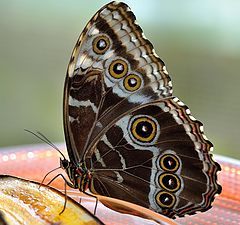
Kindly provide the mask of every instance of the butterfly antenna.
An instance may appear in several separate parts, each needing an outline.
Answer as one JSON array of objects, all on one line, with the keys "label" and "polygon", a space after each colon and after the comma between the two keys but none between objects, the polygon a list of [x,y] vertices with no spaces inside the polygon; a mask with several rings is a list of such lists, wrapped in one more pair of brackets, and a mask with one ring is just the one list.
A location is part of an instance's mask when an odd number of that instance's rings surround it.
[{"label": "butterfly antenna", "polygon": [[49,140],[45,135],[38,131],[37,132],[40,136],[44,138],[44,140],[46,140],[49,145],[50,145],[61,154],[64,159],[67,159],[65,157],[58,147]]},{"label": "butterfly antenna", "polygon": [[33,135],[37,138],[44,142],[53,148],[60,153],[64,160],[66,160],[66,159],[62,152],[58,149],[56,145],[55,145],[44,135],[40,132],[37,131],[35,134],[34,132],[27,129],[25,129],[23,130]]}]

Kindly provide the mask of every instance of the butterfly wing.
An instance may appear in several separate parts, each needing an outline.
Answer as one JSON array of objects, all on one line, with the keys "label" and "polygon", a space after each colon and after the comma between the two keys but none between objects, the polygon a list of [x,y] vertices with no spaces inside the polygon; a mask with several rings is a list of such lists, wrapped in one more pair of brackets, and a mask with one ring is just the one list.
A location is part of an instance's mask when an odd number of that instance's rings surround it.
[{"label": "butterfly wing", "polygon": [[221,187],[217,182],[217,173],[221,168],[212,158],[210,151],[213,146],[207,139],[203,132],[202,124],[191,115],[189,109],[180,101],[176,98],[172,97],[157,101],[137,107],[126,115],[122,117],[113,125],[108,130],[100,139],[96,145],[93,153],[91,157],[87,159],[88,164],[92,166],[92,172],[93,176],[90,187],[90,190],[94,193],[120,199],[140,205],[171,217],[176,215],[181,216],[185,214],[192,214],[198,211],[205,211],[210,208],[216,194],[221,193]]},{"label": "butterfly wing", "polygon": [[171,82],[163,62],[156,54],[151,43],[144,36],[142,30],[135,22],[135,17],[126,4],[122,3],[112,2],[105,6],[96,13],[87,25],[80,36],[73,51],[68,68],[65,82],[64,97],[64,126],[68,152],[71,160],[76,163],[80,162],[85,155],[91,155],[91,150],[93,146],[110,122],[114,123],[122,114],[127,112],[136,106],[161,98],[171,96],[172,92]]},{"label": "butterfly wing", "polygon": [[216,173],[221,169],[218,164],[213,161],[209,151],[212,145],[204,136],[201,123],[195,120],[190,114],[188,109],[178,100],[172,97],[172,91],[171,82],[163,62],[155,53],[152,45],[144,36],[140,27],[136,24],[134,15],[124,3],[112,2],[100,9],[86,26],[78,40],[71,57],[66,77],[64,95],[64,126],[68,152],[71,161],[77,166],[83,160],[92,172],[90,190],[94,193],[117,198],[138,204],[169,216],[191,214],[198,210],[203,211],[211,207],[215,194],[220,193],[221,188],[217,183]]}]

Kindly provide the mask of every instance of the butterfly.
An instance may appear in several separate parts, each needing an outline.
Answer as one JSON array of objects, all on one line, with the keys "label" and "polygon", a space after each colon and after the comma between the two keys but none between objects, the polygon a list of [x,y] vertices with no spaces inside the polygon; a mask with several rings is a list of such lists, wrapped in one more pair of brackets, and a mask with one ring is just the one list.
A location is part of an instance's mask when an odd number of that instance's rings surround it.
[{"label": "butterfly", "polygon": [[220,194],[222,188],[217,182],[217,172],[221,170],[219,164],[213,160],[210,150],[214,147],[204,134],[202,123],[193,117],[185,104],[172,95],[172,84],[164,63],[155,52],[151,43],[145,37],[141,28],[136,22],[135,15],[125,3],[117,2],[111,2],[100,9],[92,18],[82,32],[73,50],[67,71],[64,90],[64,130],[69,160],[61,159],[61,166],[66,172],[70,181],[68,185],[83,192],[89,189],[91,193],[119,199],[142,206],[169,217],[182,216],[186,214],[193,214],[197,211],[205,211],[210,208],[216,194]]}]

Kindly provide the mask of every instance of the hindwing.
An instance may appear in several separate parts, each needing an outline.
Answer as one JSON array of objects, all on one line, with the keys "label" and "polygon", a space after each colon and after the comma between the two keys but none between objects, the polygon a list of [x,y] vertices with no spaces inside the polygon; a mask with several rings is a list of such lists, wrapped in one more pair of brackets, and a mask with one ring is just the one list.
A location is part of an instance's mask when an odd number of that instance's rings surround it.
[{"label": "hindwing", "polygon": [[140,106],[134,109],[126,115],[122,117],[113,125],[108,130],[99,140],[91,157],[85,160],[90,164],[93,176],[90,189],[93,193],[121,199],[146,207],[170,217],[179,216],[186,214],[192,214],[198,211],[205,211],[210,208],[215,195],[221,192],[221,188],[217,183],[217,173],[221,168],[212,158],[210,151],[212,147],[212,143],[208,141],[203,132],[202,124],[191,116],[189,109],[180,101],[175,97],[156,101],[151,103]]}]

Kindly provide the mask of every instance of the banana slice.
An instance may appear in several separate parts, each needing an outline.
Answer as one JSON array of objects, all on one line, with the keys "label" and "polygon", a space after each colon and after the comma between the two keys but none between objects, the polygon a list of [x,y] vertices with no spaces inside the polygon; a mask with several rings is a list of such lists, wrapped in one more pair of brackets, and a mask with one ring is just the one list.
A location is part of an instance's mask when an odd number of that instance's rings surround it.
[{"label": "banana slice", "polygon": [[0,211],[2,215],[0,215],[0,224],[15,225],[54,225],[82,225],[89,224],[87,225],[103,224],[96,217],[75,201],[68,197],[66,207],[63,213],[60,214],[64,207],[65,195],[53,188],[43,185],[39,188],[39,183],[7,175],[0,175]]}]

